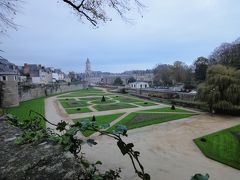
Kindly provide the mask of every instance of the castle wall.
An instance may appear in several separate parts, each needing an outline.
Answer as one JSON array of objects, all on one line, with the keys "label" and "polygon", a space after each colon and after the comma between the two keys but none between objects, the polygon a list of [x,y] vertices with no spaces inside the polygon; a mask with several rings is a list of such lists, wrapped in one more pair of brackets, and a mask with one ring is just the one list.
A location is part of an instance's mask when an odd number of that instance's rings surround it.
[{"label": "castle wall", "polygon": [[53,95],[55,94],[67,92],[79,90],[84,88],[86,85],[85,83],[81,83],[73,84],[63,83],[65,84],[58,84],[48,85],[40,86],[42,85],[31,87],[33,86],[29,86],[23,85],[25,86],[19,86],[19,101],[25,101],[33,99],[40,97]]},{"label": "castle wall", "polygon": [[0,106],[3,107],[11,107],[18,106],[19,104],[18,90],[18,86],[17,81],[2,81],[0,87],[0,92],[1,90],[0,97]]},{"label": "castle wall", "polygon": [[25,101],[38,98],[41,97],[53,95],[55,94],[67,92],[74,91],[82,89],[86,87],[86,83],[81,82],[81,83],[70,84],[66,83],[62,84],[44,85],[20,85],[19,87],[17,81],[5,81],[1,82],[0,80],[0,107],[14,107],[19,105],[19,102]]}]

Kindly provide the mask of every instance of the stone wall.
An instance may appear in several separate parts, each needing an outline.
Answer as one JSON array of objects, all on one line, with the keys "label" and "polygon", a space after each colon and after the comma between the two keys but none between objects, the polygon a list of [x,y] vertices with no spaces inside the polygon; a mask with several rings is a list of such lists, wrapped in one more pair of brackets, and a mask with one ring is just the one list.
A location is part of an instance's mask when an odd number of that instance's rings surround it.
[{"label": "stone wall", "polygon": [[0,82],[0,92],[0,107],[12,107],[17,106],[19,105],[18,92],[18,85],[16,81],[3,81],[5,82]]},{"label": "stone wall", "polygon": [[28,180],[32,179],[39,180],[51,180],[53,179],[58,180],[62,179],[69,180],[76,180],[80,179],[80,176],[83,180],[88,178],[84,178],[80,164],[74,159],[73,155],[67,152],[64,152],[62,147],[56,144],[52,143],[48,141],[44,141],[41,143],[34,143],[22,145],[17,145],[15,142],[16,138],[23,132],[19,129],[10,125],[0,117],[0,170],[0,180]]},{"label": "stone wall", "polygon": [[54,84],[48,85],[38,85],[26,84],[18,85],[17,81],[3,81],[5,82],[0,82],[0,107],[5,107],[3,108],[18,106],[20,102],[29,100],[41,97],[46,96],[73,91],[79,90],[84,88],[87,87],[87,83],[83,82],[69,83]]},{"label": "stone wall", "polygon": [[69,83],[59,84],[45,85],[41,86],[41,85],[36,86],[26,85],[20,85],[18,89],[19,93],[19,100],[20,102],[33,99],[44,96],[48,96],[60,93],[68,92],[73,91],[79,90],[84,88],[85,86],[86,88],[86,83],[84,83],[80,82],[82,83],[68,84]]}]

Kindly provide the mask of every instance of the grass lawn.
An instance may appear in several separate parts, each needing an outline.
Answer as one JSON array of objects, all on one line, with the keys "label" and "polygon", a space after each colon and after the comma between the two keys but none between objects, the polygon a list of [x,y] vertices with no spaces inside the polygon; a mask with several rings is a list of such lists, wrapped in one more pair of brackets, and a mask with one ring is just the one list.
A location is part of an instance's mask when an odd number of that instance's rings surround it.
[{"label": "grass lawn", "polygon": [[89,108],[85,107],[79,107],[77,108],[73,108],[65,109],[65,111],[69,114],[83,113],[92,112]]},{"label": "grass lawn", "polygon": [[102,92],[93,93],[91,92],[87,93],[89,92],[86,92],[82,93],[73,93],[59,96],[60,98],[64,97],[68,98],[66,97],[78,97],[93,96],[101,96],[106,95],[104,96],[108,95],[109,95],[109,94]]},{"label": "grass lawn", "polygon": [[105,96],[106,101],[105,102],[101,102],[101,99],[90,102],[93,104],[97,104],[102,105],[110,103],[114,103],[117,101],[113,100],[110,100],[106,97]]},{"label": "grass lawn", "polygon": [[135,102],[133,103],[144,107],[147,106],[153,106],[158,104],[151,102],[147,101],[143,102],[145,101],[141,102]]},{"label": "grass lawn", "polygon": [[88,105],[87,101],[77,101],[73,99],[67,101],[65,100],[59,100],[61,104],[64,108],[68,108],[79,107],[83,107]]},{"label": "grass lawn", "polygon": [[184,109],[176,108],[175,110],[171,110],[171,109],[170,105],[169,107],[167,107],[156,109],[145,110],[141,112],[174,112],[189,113],[195,113]]},{"label": "grass lawn", "polygon": [[136,98],[134,98],[130,96],[123,96],[115,95],[117,96],[113,96],[111,97],[115,100],[119,100],[120,102],[127,103],[140,102],[143,100]]},{"label": "grass lawn", "polygon": [[194,141],[199,148],[203,153],[207,157],[220,162],[224,164],[228,165],[237,169],[240,169],[240,125],[227,129],[199,138],[195,139]]},{"label": "grass lawn", "polygon": [[118,109],[133,108],[138,107],[136,106],[125,103],[119,103],[115,104],[110,104],[100,105],[96,105],[93,107],[99,111],[115,110]]},{"label": "grass lawn", "polygon": [[60,97],[78,97],[85,96],[90,95],[88,96],[93,95],[99,95],[104,94],[106,93],[101,90],[92,88],[87,88],[89,89],[81,89],[81,90],[66,94],[59,96]]},{"label": "grass lawn", "polygon": [[112,127],[108,129],[108,132],[110,132],[115,129],[116,125],[126,125],[128,129],[133,129],[151,125],[165,122],[180,119],[190,117],[193,115],[189,114],[170,114],[158,113],[154,114],[144,113],[131,113],[126,117]]},{"label": "grass lawn", "polygon": [[[22,101],[18,107],[7,108],[6,111],[6,112],[15,116],[18,117],[19,120],[24,120],[29,119],[29,111],[32,110],[37,112],[44,116],[45,116],[44,101],[45,97],[41,97],[41,98],[36,99],[23,102]],[[45,126],[45,122],[43,122],[43,126]]]},{"label": "grass lawn", "polygon": [[[115,120],[119,117],[123,115],[125,113],[121,113],[117,114],[114,114],[101,116],[97,116],[96,119],[96,125],[107,124],[108,124]],[[96,132],[92,131],[86,130],[88,131],[83,131],[82,134],[87,137],[93,134],[94,133]],[[84,118],[72,120],[75,122],[84,120],[88,119],[90,120],[93,118],[91,117],[87,117],[89,118]]]},{"label": "grass lawn", "polygon": [[[100,97],[82,97],[78,98],[79,100],[90,101],[95,101],[99,100],[99,102],[102,98],[102,96],[98,96]],[[105,98],[107,98],[106,96]]]}]

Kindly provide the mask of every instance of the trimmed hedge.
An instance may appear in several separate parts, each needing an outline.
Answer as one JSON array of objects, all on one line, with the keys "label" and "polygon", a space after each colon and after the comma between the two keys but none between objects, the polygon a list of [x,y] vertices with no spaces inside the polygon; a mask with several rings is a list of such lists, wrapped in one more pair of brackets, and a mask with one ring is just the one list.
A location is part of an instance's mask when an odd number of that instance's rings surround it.
[{"label": "trimmed hedge", "polygon": [[203,102],[193,101],[188,101],[176,99],[172,99],[174,100],[171,100],[173,104],[185,107],[188,107],[198,109],[205,111],[208,111],[208,106],[207,104]]},{"label": "trimmed hedge", "polygon": [[151,100],[162,103],[169,104],[174,104],[179,106],[192,108],[197,109],[199,109],[203,111],[207,111],[209,110],[208,107],[207,103],[195,101],[189,101],[177,99],[172,99],[156,98],[151,98]]},{"label": "trimmed hedge", "polygon": [[229,102],[225,101],[219,101],[218,103],[213,105],[213,107],[216,113],[223,114],[236,115],[240,115],[240,106],[236,106]]},{"label": "trimmed hedge", "polygon": [[148,96],[153,97],[162,98],[166,99],[170,99],[179,98],[179,95],[177,93],[173,93],[163,92],[165,93],[161,92],[156,92],[158,93],[149,93]]}]

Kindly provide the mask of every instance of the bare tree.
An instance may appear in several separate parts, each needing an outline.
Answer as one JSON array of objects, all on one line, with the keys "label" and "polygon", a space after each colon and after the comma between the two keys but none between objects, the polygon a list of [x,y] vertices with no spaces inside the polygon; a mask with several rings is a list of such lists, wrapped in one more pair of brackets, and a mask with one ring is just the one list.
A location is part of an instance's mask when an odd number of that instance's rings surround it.
[{"label": "bare tree", "polygon": [[131,10],[131,7],[136,7],[140,13],[144,6],[140,1],[136,0],[64,0],[62,1],[66,3],[71,7],[72,7],[75,12],[81,17],[79,18],[85,17],[92,25],[96,26],[100,21],[105,22],[110,20],[112,19],[108,17],[106,12],[106,8],[109,7],[115,10],[123,19],[127,20],[126,16],[125,15],[127,12]]},{"label": "bare tree", "polygon": [[[57,2],[62,2],[68,5],[72,8],[75,13],[84,21],[85,20],[89,21],[93,26],[95,26],[100,22],[106,22],[111,20],[112,19],[108,17],[106,12],[106,8],[109,7],[115,10],[123,19],[127,20],[126,16],[125,16],[127,12],[131,10],[131,8],[137,8],[138,12],[141,12],[144,6],[142,3],[137,0],[62,0]],[[17,25],[15,24],[14,19],[17,13],[18,8],[23,1],[21,0],[0,0],[0,32],[5,33],[10,28],[17,29]]]},{"label": "bare tree", "polygon": [[17,25],[14,23],[14,19],[17,13],[17,8],[18,8],[20,3],[22,3],[22,1],[20,0],[0,0],[0,32],[2,33],[6,33],[7,29],[11,28],[16,29],[17,29]]}]

